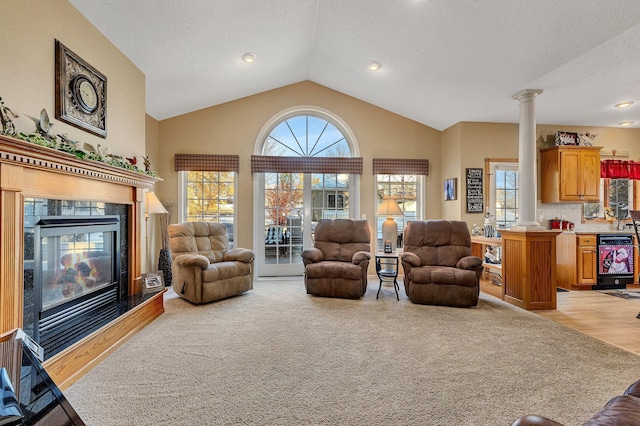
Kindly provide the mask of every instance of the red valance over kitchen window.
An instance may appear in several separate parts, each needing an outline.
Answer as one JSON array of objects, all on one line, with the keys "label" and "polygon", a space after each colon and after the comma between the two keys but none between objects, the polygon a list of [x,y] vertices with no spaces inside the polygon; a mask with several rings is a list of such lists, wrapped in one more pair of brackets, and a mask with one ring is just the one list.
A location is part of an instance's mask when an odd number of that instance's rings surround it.
[{"label": "red valance over kitchen window", "polygon": [[625,160],[605,160],[601,162],[601,178],[620,179],[640,180],[640,162]]}]

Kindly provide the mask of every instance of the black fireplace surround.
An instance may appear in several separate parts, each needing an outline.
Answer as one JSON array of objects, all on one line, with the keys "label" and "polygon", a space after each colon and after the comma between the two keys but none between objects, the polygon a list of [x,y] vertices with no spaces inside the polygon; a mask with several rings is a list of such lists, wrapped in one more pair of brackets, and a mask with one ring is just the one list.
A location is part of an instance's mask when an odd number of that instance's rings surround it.
[{"label": "black fireplace surround", "polygon": [[[43,347],[45,360],[49,358],[118,317],[121,313],[120,301],[127,299],[128,292],[126,206],[112,206],[106,209],[104,205],[88,211],[103,213],[94,215],[34,215],[30,217],[33,227],[28,227],[25,219],[25,298],[23,330]],[[59,202],[46,199],[41,211],[48,212]],[[120,210],[120,214],[103,214],[108,210]],[[78,213],[86,213],[87,209],[73,209]],[[29,213],[31,209],[25,209],[25,213]]]}]

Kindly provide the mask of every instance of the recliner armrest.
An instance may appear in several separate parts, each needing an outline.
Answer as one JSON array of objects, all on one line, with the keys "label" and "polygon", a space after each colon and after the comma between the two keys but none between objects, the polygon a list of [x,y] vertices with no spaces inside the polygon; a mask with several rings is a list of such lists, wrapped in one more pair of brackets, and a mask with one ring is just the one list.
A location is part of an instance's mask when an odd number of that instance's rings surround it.
[{"label": "recliner armrest", "polygon": [[317,263],[323,260],[324,258],[322,251],[319,249],[314,247],[310,248],[304,250],[301,254],[301,256],[305,265],[309,263]]},{"label": "recliner armrest", "polygon": [[403,263],[407,263],[411,266],[414,267],[420,267],[421,265],[421,261],[419,257],[415,254],[411,252],[405,252],[401,254],[401,260]]},{"label": "recliner armrest", "polygon": [[179,255],[174,259],[174,263],[179,266],[195,266],[199,267],[203,269],[207,269],[210,264],[208,258],[202,255],[198,254],[188,253],[190,254],[183,254]]},{"label": "recliner armrest", "polygon": [[226,261],[237,261],[245,263],[250,263],[255,259],[255,254],[252,250],[244,248],[235,248],[226,251],[223,255],[223,259]]},{"label": "recliner armrest", "polygon": [[457,265],[456,263],[456,268],[461,269],[474,270],[477,268],[482,267],[482,259],[476,256],[465,256],[458,260]]},{"label": "recliner armrest", "polygon": [[640,398],[640,380],[638,380],[630,386],[629,387],[624,393],[625,396],[629,395],[633,396],[638,397]]},{"label": "recliner armrest", "polygon": [[369,252],[363,251],[357,251],[352,257],[352,263],[358,266],[361,262],[365,261],[369,261],[371,259],[371,255]]}]

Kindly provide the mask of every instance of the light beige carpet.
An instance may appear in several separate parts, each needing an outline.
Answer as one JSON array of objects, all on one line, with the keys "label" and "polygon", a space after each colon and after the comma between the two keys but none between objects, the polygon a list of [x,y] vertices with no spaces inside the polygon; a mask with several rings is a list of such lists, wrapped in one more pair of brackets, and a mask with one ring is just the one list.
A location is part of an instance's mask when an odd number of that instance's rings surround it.
[{"label": "light beige carpet", "polygon": [[391,287],[383,287],[380,300],[376,300],[377,282],[371,282],[363,300],[320,299],[306,294],[302,280],[256,282],[254,289],[245,295],[197,307],[169,293],[165,312],[64,393],[88,425],[507,425],[518,416],[529,413],[542,414],[569,425],[580,425],[614,396],[640,377],[640,358],[528,312],[518,309],[490,296],[482,295],[478,308],[468,309],[414,305],[402,294],[398,303]]}]

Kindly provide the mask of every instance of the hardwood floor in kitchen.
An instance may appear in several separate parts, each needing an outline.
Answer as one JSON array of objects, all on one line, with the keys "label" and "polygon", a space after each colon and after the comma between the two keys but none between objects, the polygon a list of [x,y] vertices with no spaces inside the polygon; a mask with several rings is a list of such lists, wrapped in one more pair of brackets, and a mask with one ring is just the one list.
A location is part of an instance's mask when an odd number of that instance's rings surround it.
[{"label": "hardwood floor in kitchen", "polygon": [[[640,355],[640,321],[637,317],[640,311],[640,299],[626,299],[605,294],[598,291],[569,291],[557,293],[557,310],[532,311],[539,315],[630,352]],[[494,297],[501,298],[503,288],[483,279],[480,285],[481,291]],[[626,290],[633,291],[640,291],[639,285],[629,285]]]}]

